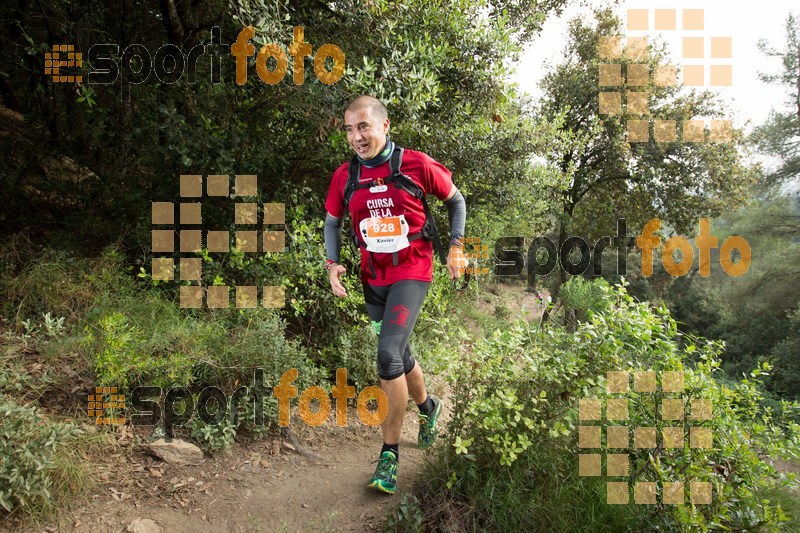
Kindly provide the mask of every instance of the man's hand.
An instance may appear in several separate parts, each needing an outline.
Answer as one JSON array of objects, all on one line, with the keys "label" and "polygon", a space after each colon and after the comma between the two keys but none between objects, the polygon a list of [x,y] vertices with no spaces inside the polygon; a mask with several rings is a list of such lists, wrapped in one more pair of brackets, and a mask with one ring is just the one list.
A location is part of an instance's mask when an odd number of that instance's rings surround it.
[{"label": "man's hand", "polygon": [[333,292],[337,297],[344,298],[348,296],[346,291],[339,278],[346,273],[346,268],[339,264],[333,264],[329,270],[329,279]]},{"label": "man's hand", "polygon": [[459,246],[451,246],[447,259],[447,266],[451,279],[459,279],[465,268],[467,268],[470,263],[463,252],[463,248]]}]

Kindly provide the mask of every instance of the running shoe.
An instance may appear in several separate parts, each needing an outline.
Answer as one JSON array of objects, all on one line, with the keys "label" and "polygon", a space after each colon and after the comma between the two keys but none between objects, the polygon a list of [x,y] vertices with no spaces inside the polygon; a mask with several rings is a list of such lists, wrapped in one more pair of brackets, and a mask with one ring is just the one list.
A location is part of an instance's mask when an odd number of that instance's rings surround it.
[{"label": "running shoe", "polygon": [[428,415],[420,413],[419,431],[418,438],[418,448],[423,449],[428,448],[433,445],[437,434],[436,427],[436,423],[440,414],[441,414],[443,402],[435,396],[431,396],[431,399],[434,404],[434,410]]},{"label": "running shoe", "polygon": [[368,487],[373,488],[384,493],[393,494],[396,492],[398,461],[397,456],[394,452],[387,450],[382,453],[378,461],[378,464],[374,474],[371,479]]}]

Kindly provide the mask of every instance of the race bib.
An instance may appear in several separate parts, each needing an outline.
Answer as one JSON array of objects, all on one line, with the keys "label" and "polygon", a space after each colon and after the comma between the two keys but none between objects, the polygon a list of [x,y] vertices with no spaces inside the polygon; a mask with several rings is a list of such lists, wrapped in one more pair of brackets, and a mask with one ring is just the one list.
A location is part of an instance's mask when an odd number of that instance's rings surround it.
[{"label": "race bib", "polygon": [[378,253],[393,253],[402,250],[410,245],[407,237],[408,233],[408,224],[404,215],[390,217],[375,217],[363,219],[360,223],[360,233],[368,251]]}]

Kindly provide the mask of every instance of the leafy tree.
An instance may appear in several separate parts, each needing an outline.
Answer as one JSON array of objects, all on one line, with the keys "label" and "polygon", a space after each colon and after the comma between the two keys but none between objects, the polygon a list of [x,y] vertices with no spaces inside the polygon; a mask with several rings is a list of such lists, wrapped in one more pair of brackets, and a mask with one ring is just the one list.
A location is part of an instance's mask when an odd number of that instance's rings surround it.
[{"label": "leafy tree", "polygon": [[[577,18],[571,23],[565,61],[549,73],[541,83],[545,93],[538,111],[545,120],[564,120],[561,127],[562,143],[546,154],[548,163],[559,170],[565,178],[566,186],[560,191],[555,210],[559,249],[570,233],[588,236],[592,241],[615,230],[617,217],[625,217],[630,234],[642,227],[647,220],[658,216],[664,225],[679,233],[690,235],[696,232],[698,216],[715,216],[744,199],[745,185],[751,180],[753,172],[744,162],[742,153],[743,139],[741,132],[733,131],[732,142],[708,142],[710,133],[705,131],[706,142],[697,143],[671,142],[655,142],[651,134],[649,142],[628,142],[626,137],[627,119],[660,119],[682,121],[705,116],[726,117],[725,109],[715,95],[709,92],[690,91],[678,86],[657,86],[650,75],[646,89],[650,112],[643,117],[625,112],[615,115],[600,115],[599,94],[607,90],[598,84],[600,63],[620,64],[623,74],[636,62],[626,50],[621,59],[599,59],[599,37],[621,35],[620,22],[609,9],[595,12],[595,27]],[[663,48],[650,43],[645,63],[649,72],[654,73],[657,65],[670,63]],[[568,277],[562,269],[559,286]],[[624,86],[628,94],[635,88]]]},{"label": "leafy tree", "polygon": [[760,78],[766,82],[783,86],[787,89],[786,107],[783,111],[773,110],[766,123],[758,129],[756,138],[761,148],[767,153],[777,157],[780,161],[778,167],[768,175],[773,183],[787,183],[797,178],[800,174],[800,19],[790,14],[785,21],[786,41],[782,50],[772,47],[765,38],[759,42],[759,49],[768,56],[780,58],[782,65],[782,72],[775,74],[760,73]]},{"label": "leafy tree", "polygon": [[[5,106],[28,117],[2,143],[8,173],[3,173],[2,186],[12,194],[5,231],[12,232],[50,217],[56,228],[74,222],[87,237],[126,234],[136,247],[147,248],[149,201],[176,195],[178,173],[255,173],[261,177],[262,200],[286,198],[289,191],[304,185],[319,193],[326,189],[332,169],[350,154],[340,125],[343,105],[357,94],[371,93],[385,100],[390,109],[396,141],[426,151],[453,169],[472,204],[507,205],[519,196],[519,183],[529,179],[531,171],[527,157],[547,135],[533,123],[505,79],[507,64],[536,33],[547,15],[559,11],[566,0],[522,2],[516,0],[371,2],[229,2],[214,0],[187,3],[164,0],[156,8],[140,3],[98,5],[88,1],[49,0],[2,5],[0,15],[7,29],[0,53],[3,60],[0,87]],[[177,46],[184,54],[204,43],[219,56],[222,69],[219,81],[210,80],[211,59],[205,55],[199,60],[196,79],[162,84],[152,73],[146,82],[134,85],[124,72],[112,85],[53,84],[42,71],[43,54],[55,43],[74,43],[82,52],[101,42],[119,44],[118,63],[127,47],[138,42],[153,53],[166,43]],[[345,53],[347,69],[337,84],[325,85],[314,76],[309,59],[305,63],[305,82],[298,87],[290,78],[270,87],[260,81],[251,67],[246,85],[234,84],[230,47],[244,25],[254,25],[256,50],[267,43],[291,44],[295,25],[305,27],[305,40],[316,48],[325,43],[337,44]],[[79,186],[50,179],[41,162],[65,156],[95,178]],[[40,193],[48,186],[59,203],[45,203]],[[208,223],[218,226],[228,215],[209,213]],[[22,144],[17,129],[29,132]],[[218,36],[211,37],[214,26],[221,28]],[[44,148],[39,141],[44,136],[50,140]],[[484,192],[501,190],[495,197]]]}]

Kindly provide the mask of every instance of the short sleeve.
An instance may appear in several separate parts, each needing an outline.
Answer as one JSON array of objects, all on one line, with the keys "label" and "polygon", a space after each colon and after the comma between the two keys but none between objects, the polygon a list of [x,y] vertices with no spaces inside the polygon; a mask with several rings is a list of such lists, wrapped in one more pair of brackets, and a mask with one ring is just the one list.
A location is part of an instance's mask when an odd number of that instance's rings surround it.
[{"label": "short sleeve", "polygon": [[453,184],[451,171],[446,167],[426,154],[420,152],[420,157],[423,168],[422,176],[423,180],[423,185],[427,193],[435,195],[438,199],[443,201],[451,191]]},{"label": "short sleeve", "polygon": [[339,167],[333,174],[326,199],[325,204],[326,211],[335,217],[340,218],[344,215],[343,209],[344,207],[343,195],[344,185],[342,182],[343,177],[347,173],[342,169],[346,169],[346,164]]}]

